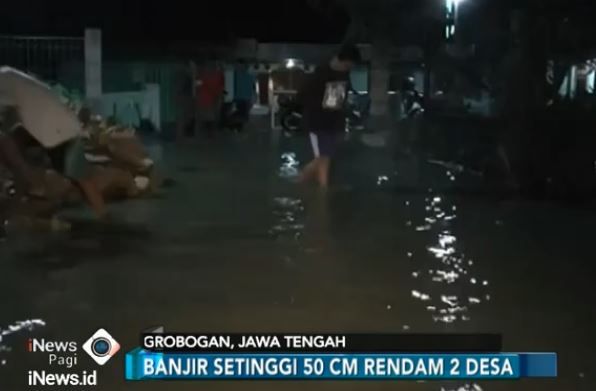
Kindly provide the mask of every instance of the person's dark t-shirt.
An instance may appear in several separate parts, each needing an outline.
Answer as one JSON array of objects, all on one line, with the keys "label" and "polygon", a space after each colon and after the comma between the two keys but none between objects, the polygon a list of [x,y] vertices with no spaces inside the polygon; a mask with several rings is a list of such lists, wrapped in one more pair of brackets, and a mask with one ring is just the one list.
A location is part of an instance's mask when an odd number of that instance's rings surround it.
[{"label": "person's dark t-shirt", "polygon": [[304,122],[306,130],[312,132],[340,132],[344,130],[345,126],[345,112],[344,108],[348,93],[350,84],[350,72],[339,72],[334,70],[328,65],[318,66],[315,71],[309,78],[299,95],[299,99],[303,105],[304,109]]}]

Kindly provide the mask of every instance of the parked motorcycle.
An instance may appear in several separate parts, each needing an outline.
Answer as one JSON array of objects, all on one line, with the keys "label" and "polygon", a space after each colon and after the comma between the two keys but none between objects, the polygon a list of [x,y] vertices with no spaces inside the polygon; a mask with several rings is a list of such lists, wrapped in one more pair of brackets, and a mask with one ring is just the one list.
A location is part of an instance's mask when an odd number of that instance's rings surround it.
[{"label": "parked motorcycle", "polygon": [[295,132],[300,131],[303,117],[302,112],[302,107],[300,103],[292,96],[279,96],[278,100],[279,112],[280,123],[282,127],[285,131],[291,132]]},{"label": "parked motorcycle", "polygon": [[[288,96],[280,96],[278,102],[280,123],[283,129],[288,132],[297,132],[301,130],[303,117],[302,110],[302,106],[298,103],[294,97]],[[347,102],[346,111],[346,132],[350,132],[356,130],[361,130],[365,128],[365,124],[369,109],[369,100],[360,95],[351,92]]]},{"label": "parked motorcycle", "polygon": [[402,83],[402,90],[401,88],[404,119],[409,119],[416,118],[424,114],[424,95],[416,89],[415,81],[413,77],[406,77]]},{"label": "parked motorcycle", "polygon": [[240,132],[244,129],[245,120],[242,115],[237,108],[234,102],[225,102],[222,104],[221,111],[219,121],[220,121],[219,125],[220,129],[225,129],[230,130],[236,132]]},{"label": "parked motorcycle", "polygon": [[424,106],[424,98],[423,94],[416,90],[416,85],[413,77],[408,77],[403,80],[401,90],[401,120],[399,125],[397,134],[400,153],[410,155],[415,148],[422,142],[424,138],[422,130],[422,117],[425,111]]}]

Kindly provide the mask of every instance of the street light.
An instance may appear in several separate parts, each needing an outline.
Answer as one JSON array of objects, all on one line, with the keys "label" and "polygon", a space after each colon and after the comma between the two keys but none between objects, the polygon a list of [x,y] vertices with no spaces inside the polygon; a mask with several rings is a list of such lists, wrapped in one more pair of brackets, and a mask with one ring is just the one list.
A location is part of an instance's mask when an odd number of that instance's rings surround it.
[{"label": "street light", "polygon": [[451,23],[446,26],[446,38],[452,38],[455,34],[455,27],[457,23],[459,5],[465,0],[445,0],[446,12],[446,18]]},{"label": "street light", "polygon": [[447,8],[449,9],[453,8],[457,8],[464,0],[445,0]]}]

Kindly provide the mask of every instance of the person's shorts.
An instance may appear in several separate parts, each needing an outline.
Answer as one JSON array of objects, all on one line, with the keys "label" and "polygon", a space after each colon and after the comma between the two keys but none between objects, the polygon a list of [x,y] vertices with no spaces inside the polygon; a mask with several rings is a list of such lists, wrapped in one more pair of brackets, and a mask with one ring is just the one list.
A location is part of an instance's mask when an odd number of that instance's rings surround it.
[{"label": "person's shorts", "polygon": [[315,157],[330,157],[334,155],[337,148],[338,139],[338,135],[336,133],[328,132],[310,132],[310,138],[312,150]]}]

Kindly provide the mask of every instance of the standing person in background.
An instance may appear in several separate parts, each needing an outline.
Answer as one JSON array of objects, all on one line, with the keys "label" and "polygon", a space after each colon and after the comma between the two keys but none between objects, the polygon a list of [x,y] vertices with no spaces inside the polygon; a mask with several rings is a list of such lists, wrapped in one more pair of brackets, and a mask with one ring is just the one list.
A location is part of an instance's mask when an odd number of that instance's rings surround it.
[{"label": "standing person in background", "polygon": [[177,95],[176,93],[178,113],[177,111],[176,137],[176,141],[180,142],[186,137],[189,126],[193,120],[197,121],[197,114],[198,108],[194,107],[193,102],[195,93],[194,88],[196,77],[196,64],[191,60],[187,66],[181,66],[178,72],[176,81]]},{"label": "standing person in background", "polygon": [[236,108],[239,115],[244,124],[248,122],[251,109],[256,97],[256,78],[249,70],[247,65],[241,60],[236,68],[234,80],[235,82],[234,97]]},{"label": "standing person in background", "polygon": [[207,133],[208,137],[212,137],[219,123],[219,119],[224,96],[225,80],[223,72],[214,58],[206,63],[197,80],[197,101],[199,109],[199,117],[196,123],[196,130],[198,131],[200,127]]},{"label": "standing person in background", "polygon": [[353,67],[361,58],[359,50],[356,46],[347,45],[342,47],[336,56],[327,64],[318,67],[298,95],[298,101],[304,106],[304,121],[305,127],[309,132],[314,158],[303,170],[299,181],[305,182],[315,179],[322,188],[328,187],[331,158],[334,154],[340,134],[345,130],[345,123],[346,117],[345,104],[350,86],[350,72]]}]

